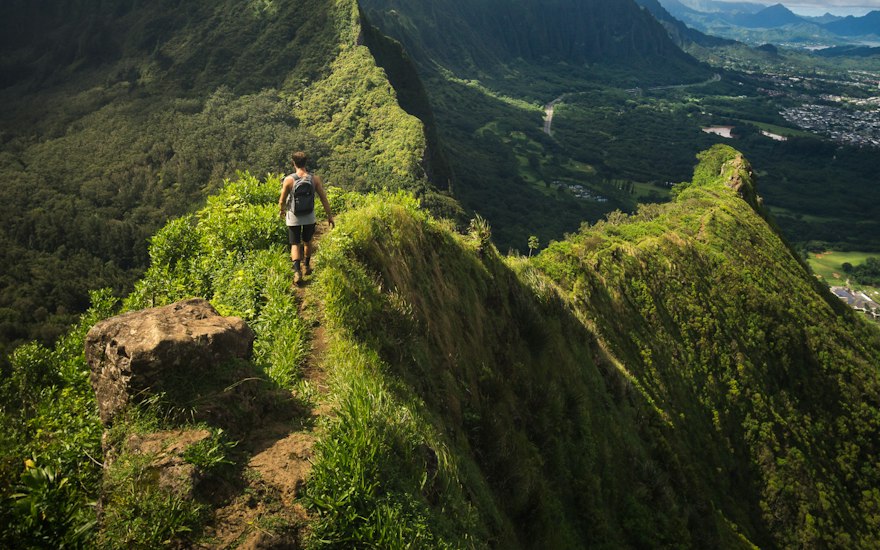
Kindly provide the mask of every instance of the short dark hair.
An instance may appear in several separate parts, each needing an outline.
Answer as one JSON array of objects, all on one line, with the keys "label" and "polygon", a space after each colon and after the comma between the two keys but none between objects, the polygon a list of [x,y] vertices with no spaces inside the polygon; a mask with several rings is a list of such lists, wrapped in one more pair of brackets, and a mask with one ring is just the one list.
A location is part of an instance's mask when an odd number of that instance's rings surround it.
[{"label": "short dark hair", "polygon": [[308,157],[306,153],[302,151],[297,151],[292,154],[292,160],[295,167],[300,168],[306,168],[308,163]]}]

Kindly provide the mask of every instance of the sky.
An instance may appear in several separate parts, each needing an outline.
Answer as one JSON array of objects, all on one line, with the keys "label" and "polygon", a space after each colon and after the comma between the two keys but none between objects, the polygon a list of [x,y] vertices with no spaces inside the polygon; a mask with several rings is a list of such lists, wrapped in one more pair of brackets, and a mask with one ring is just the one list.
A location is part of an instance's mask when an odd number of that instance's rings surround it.
[{"label": "sky", "polygon": [[[803,15],[815,16],[822,15],[827,12],[840,16],[852,15],[859,16],[873,10],[880,10],[880,0],[748,0],[758,3],[770,5],[780,3],[785,5],[794,12]],[[719,0],[722,1],[741,1],[739,0]]]}]

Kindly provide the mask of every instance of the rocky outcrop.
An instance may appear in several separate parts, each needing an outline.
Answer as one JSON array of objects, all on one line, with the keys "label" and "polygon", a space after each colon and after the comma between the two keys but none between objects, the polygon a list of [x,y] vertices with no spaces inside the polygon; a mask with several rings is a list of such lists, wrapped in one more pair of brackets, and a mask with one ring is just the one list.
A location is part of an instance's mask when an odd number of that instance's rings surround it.
[{"label": "rocky outcrop", "polygon": [[755,176],[751,166],[748,162],[741,154],[737,154],[735,157],[723,165],[722,169],[722,173],[729,169],[731,175],[725,184],[732,189],[758,213],[766,218],[763,213],[763,199],[757,193],[755,181]]},{"label": "rocky outcrop", "polygon": [[97,324],[87,334],[85,348],[86,358],[91,370],[90,381],[96,393],[101,420],[106,425],[111,423],[114,416],[130,402],[155,393],[173,391],[183,384],[198,384],[199,379],[210,378],[212,368],[234,359],[248,359],[252,352],[254,333],[241,318],[223,317],[204,299],[193,299],[161,307],[132,312],[108,319]]}]

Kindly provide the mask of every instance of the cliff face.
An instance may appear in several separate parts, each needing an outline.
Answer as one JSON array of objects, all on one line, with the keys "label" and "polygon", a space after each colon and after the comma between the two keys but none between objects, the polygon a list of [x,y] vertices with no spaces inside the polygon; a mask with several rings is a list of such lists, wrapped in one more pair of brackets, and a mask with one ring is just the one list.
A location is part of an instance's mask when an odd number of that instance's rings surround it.
[{"label": "cliff face", "polygon": [[517,59],[542,63],[566,62],[574,65],[598,62],[621,64],[695,62],[674,45],[659,24],[631,1],[591,0],[584,1],[558,0],[551,2],[481,0],[477,1],[449,0],[423,5],[397,1],[365,0],[361,3],[368,14],[385,33],[400,40],[409,52],[423,62],[431,62],[462,71],[491,71],[497,66]]}]

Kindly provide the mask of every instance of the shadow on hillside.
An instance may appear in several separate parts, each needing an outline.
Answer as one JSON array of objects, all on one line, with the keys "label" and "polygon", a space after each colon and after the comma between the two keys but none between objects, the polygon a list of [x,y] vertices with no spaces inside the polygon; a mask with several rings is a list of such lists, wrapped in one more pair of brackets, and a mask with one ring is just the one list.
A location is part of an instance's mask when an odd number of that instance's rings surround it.
[{"label": "shadow on hillside", "polygon": [[[364,319],[347,319],[356,338],[373,349],[401,384],[388,384],[403,402],[415,394],[430,410],[456,452],[473,460],[502,512],[517,533],[513,540],[554,542],[559,525],[578,533],[577,541],[598,544],[605,536],[624,545],[637,545],[622,526],[632,521],[645,525],[645,533],[689,530],[693,539],[711,547],[718,537],[716,527],[703,522],[697,511],[683,511],[679,503],[689,499],[698,511],[711,509],[709,498],[699,497],[699,483],[688,476],[672,450],[679,445],[657,408],[630,380],[588,327],[541,274],[526,264],[515,270],[492,249],[480,254],[465,252],[452,234],[409,227],[410,221],[402,216],[394,219],[402,242],[372,241],[357,255],[373,288],[358,288],[357,296],[378,306],[364,312]],[[431,451],[412,455],[425,472],[432,472]],[[596,287],[590,299],[599,307],[611,307],[611,299]],[[422,489],[424,499],[433,503],[435,488],[429,484]],[[609,532],[595,533],[594,525],[609,525]],[[401,441],[388,445],[406,447]]]}]

